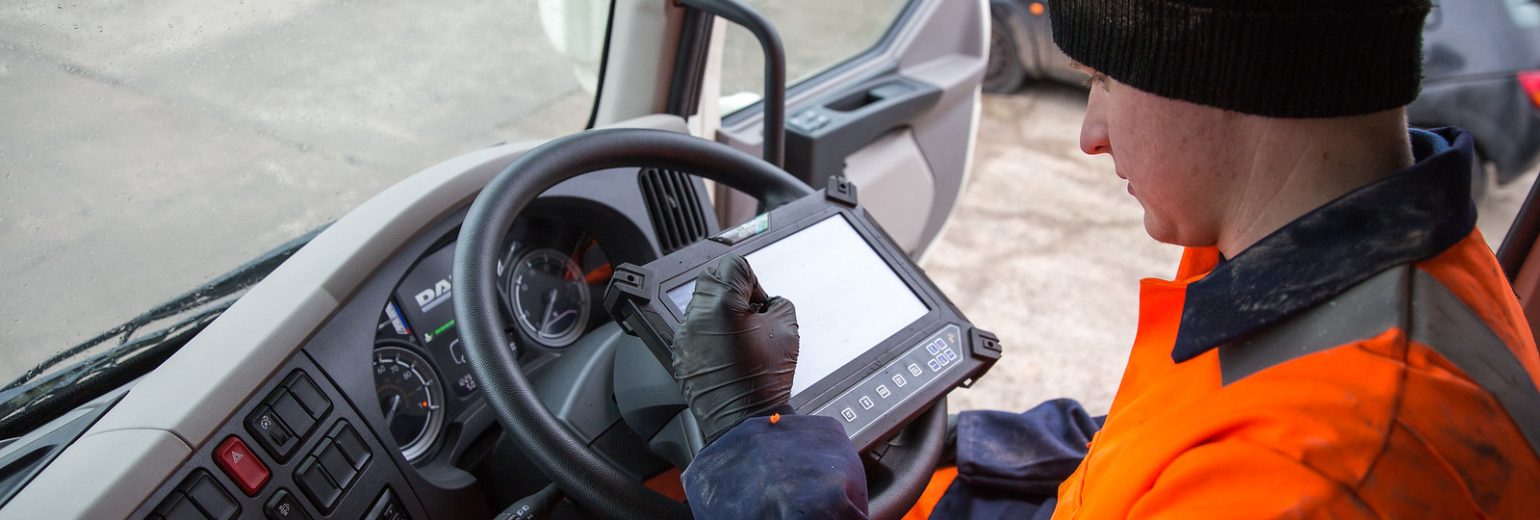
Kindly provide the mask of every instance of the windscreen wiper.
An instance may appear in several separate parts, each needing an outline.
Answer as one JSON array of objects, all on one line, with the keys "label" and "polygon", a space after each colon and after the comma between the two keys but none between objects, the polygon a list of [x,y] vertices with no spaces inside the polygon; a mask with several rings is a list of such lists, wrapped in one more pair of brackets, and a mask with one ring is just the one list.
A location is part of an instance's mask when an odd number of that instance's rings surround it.
[{"label": "windscreen wiper", "polygon": [[[326,224],[291,240],[233,270],[75,346],[65,349],[30,369],[0,390],[0,439],[17,436],[109,389],[122,385],[153,369],[215,319],[234,302],[237,296],[263,279],[330,224]],[[49,373],[58,364],[115,341],[116,345],[77,364]],[[168,320],[175,320],[169,325],[146,334],[139,334],[146,326]]]}]

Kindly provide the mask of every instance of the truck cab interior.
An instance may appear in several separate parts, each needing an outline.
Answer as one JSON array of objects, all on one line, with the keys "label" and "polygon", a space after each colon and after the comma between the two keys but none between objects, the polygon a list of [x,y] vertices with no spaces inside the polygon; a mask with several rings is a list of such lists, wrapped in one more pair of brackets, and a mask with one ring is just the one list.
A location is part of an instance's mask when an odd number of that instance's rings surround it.
[{"label": "truck cab interior", "polygon": [[[560,74],[575,74],[573,95],[542,100],[511,121],[496,113],[449,117],[425,108],[404,128],[369,120],[348,122],[379,131],[374,142],[330,157],[341,167],[402,169],[392,183],[355,202],[339,196],[320,227],[277,227],[277,246],[38,363],[0,391],[0,519],[199,519],[688,517],[678,477],[703,442],[668,369],[609,311],[610,287],[624,264],[643,265],[733,229],[780,204],[847,181],[895,250],[918,262],[950,221],[970,172],[989,42],[990,11],[986,0],[758,1],[759,14],[723,0],[588,0],[542,3],[525,12],[560,58],[523,50],[518,63],[555,62],[560,70],[496,70],[459,82],[427,72],[393,71],[389,58],[368,72],[417,80],[404,87],[491,103]],[[943,398],[892,420],[863,456],[874,518],[898,518],[917,500],[940,456],[947,410]],[[1532,322],[1540,324],[1540,208],[1532,191],[1498,255]],[[281,93],[226,101],[273,105],[263,116],[276,153],[305,147],[273,136],[309,134],[322,142],[332,127],[283,111],[305,98]],[[460,153],[438,155],[420,169],[385,137],[398,134],[451,143]],[[470,36],[431,32],[409,34],[395,53],[440,52],[431,43]],[[150,92],[155,82],[110,80],[114,69],[65,68],[67,75]],[[213,99],[234,85],[172,76]],[[340,62],[305,80],[320,84],[360,72]],[[253,202],[237,195],[207,195],[225,211],[239,213]],[[365,18],[372,5],[330,10],[335,19]],[[181,147],[199,147],[203,127],[187,125]],[[523,134],[548,121],[573,121],[573,128]],[[65,314],[91,302],[58,296]],[[486,146],[488,135],[536,136]],[[170,222],[137,222],[146,238]],[[243,237],[207,236],[210,250]],[[264,11],[280,28],[300,18]],[[308,57],[294,52],[271,59],[303,64]],[[482,134],[461,130],[479,125],[507,131]],[[132,56],[143,48],[125,47],[101,51]],[[434,5],[415,15],[437,17]]]},{"label": "truck cab interior", "polygon": [[[860,188],[862,205],[903,253],[918,260],[947,223],[968,177],[987,48],[987,5],[978,0],[897,0],[868,39],[832,50],[820,43],[818,26],[781,39],[764,16],[717,0],[569,2],[546,30],[565,52],[598,58],[570,60],[592,78],[591,103],[564,102],[549,109],[577,111],[587,128],[544,139],[504,143],[446,157],[378,192],[332,221],[56,356],[0,392],[0,518],[490,518],[498,514],[573,517],[688,517],[677,479],[701,441],[669,372],[602,305],[617,266],[650,262],[842,178]],[[916,500],[937,460],[946,414],[942,400],[895,425],[865,454],[876,518],[897,518]],[[498,330],[472,330],[456,300],[469,280],[455,277],[468,239],[490,255],[475,309],[494,314]],[[769,55],[763,77],[723,77],[734,62]],[[773,49],[782,44],[792,57],[817,50],[818,60],[776,67]],[[477,203],[503,215],[501,220],[468,220]]]}]

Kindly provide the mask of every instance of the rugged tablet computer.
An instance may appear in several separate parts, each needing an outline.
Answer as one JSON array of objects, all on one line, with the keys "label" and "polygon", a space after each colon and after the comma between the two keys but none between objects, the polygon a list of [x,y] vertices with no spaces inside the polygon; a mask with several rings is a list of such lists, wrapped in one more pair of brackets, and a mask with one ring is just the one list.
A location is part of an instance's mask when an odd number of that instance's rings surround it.
[{"label": "rugged tablet computer", "polygon": [[842,177],[833,177],[826,188],[642,266],[627,264],[617,267],[604,303],[626,330],[639,336],[665,366],[671,366],[669,347],[683,319],[698,273],[724,255],[737,254],[746,257],[767,294],[788,298],[796,307],[801,343],[790,403],[797,412],[838,418],[857,449],[864,449],[888,436],[957,386],[969,386],[999,359],[1002,347],[994,334],[975,328],[857,203],[855,186]]}]

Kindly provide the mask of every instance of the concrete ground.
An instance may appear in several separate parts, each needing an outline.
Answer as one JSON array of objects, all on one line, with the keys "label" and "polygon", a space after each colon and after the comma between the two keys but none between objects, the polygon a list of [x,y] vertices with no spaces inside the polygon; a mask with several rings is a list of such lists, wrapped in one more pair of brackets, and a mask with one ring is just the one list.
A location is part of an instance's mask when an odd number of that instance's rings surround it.
[{"label": "concrete ground", "polygon": [[[923,267],[973,322],[1000,335],[1007,354],[975,388],[953,392],[948,405],[953,411],[976,408],[1023,411],[1049,398],[1068,397],[1080,400],[1093,415],[1106,414],[1122,375],[1137,325],[1138,279],[1146,277],[1171,278],[1180,256],[1180,248],[1154,242],[1143,231],[1142,210],[1113,171],[1110,158],[1086,156],[1079,151],[1078,136],[1086,95],[1082,89],[1038,83],[1010,96],[985,96],[972,177],[953,221],[929,253]],[[1504,186],[1489,186],[1488,195],[1480,204],[1479,227],[1495,250],[1536,176],[1532,173]]]},{"label": "concrete ground", "polygon": [[215,2],[166,0],[142,4],[14,1],[0,7],[0,293],[0,381],[6,382],[52,353],[93,336],[309,230],[337,218],[398,180],[442,160],[499,142],[544,138],[581,129],[588,121],[592,95],[583,90],[577,68],[564,58],[541,28],[537,1],[467,0],[450,9],[433,2],[333,2],[322,0]]}]

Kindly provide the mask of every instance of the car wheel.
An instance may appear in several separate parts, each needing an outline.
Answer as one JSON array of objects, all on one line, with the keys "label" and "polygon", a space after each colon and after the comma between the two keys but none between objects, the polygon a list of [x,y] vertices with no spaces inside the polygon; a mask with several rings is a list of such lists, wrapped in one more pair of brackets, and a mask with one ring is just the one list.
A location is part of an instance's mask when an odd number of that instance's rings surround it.
[{"label": "car wheel", "polygon": [[1026,76],[1025,68],[1019,58],[1019,46],[1007,23],[996,16],[991,16],[992,23],[990,41],[989,55],[982,87],[985,92],[996,93],[1010,93],[1019,89]]}]

